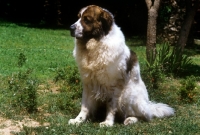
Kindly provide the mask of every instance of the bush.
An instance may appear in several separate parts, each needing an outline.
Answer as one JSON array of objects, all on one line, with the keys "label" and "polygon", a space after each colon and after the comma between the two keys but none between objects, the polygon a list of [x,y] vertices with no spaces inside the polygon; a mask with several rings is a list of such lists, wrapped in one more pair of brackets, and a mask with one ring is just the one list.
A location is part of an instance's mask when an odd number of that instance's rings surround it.
[{"label": "bush", "polygon": [[82,92],[82,86],[80,80],[80,76],[78,70],[79,69],[75,66],[66,66],[66,67],[58,69],[57,69],[55,78],[54,79],[55,82],[60,82],[61,84],[60,90],[62,93],[59,97],[57,101],[56,100],[56,105],[60,110],[68,113],[71,112],[76,112],[77,110],[76,106],[77,107],[75,103],[81,98]]},{"label": "bush", "polygon": [[76,85],[80,83],[80,76],[78,70],[79,69],[75,66],[68,66],[64,68],[61,68],[57,69],[55,78],[54,79],[55,82],[62,81],[64,81],[69,84],[74,84]]},{"label": "bush", "polygon": [[162,72],[168,74],[179,75],[184,72],[187,68],[193,64],[193,63],[190,57],[186,55],[184,55],[181,49],[182,48],[173,47],[171,50],[170,47],[168,44],[163,44],[158,50],[157,55],[155,61],[151,64],[147,63],[148,67],[152,67],[158,69]]},{"label": "bush", "polygon": [[[184,73],[193,63],[190,57],[186,55],[184,55],[181,49],[182,48],[178,48],[174,47],[171,52],[169,51],[168,55],[165,56],[167,57],[164,57],[163,61],[160,61],[161,64],[163,64],[163,71],[166,73],[172,73],[174,75],[180,75]],[[168,51],[169,49],[169,44],[167,47]]]},{"label": "bush", "polygon": [[57,69],[55,78],[54,79],[55,82],[62,82],[63,86],[62,88],[61,86],[61,91],[73,92],[77,93],[76,95],[78,96],[79,95],[80,97],[81,93],[80,94],[81,90],[80,91],[81,87],[80,76],[78,70],[79,69],[75,66],[67,66],[63,68]]},{"label": "bush", "polygon": [[21,72],[21,71],[16,74],[14,74],[9,78],[8,82],[9,90],[11,90],[13,93],[14,98],[13,98],[11,103],[13,107],[19,108],[21,110],[25,110],[29,112],[30,113],[35,112],[37,109],[37,95],[38,81],[35,79],[30,78],[31,70],[27,70],[26,72]]},{"label": "bush", "polygon": [[58,96],[58,98],[56,102],[56,105],[59,109],[67,114],[67,113],[71,113],[71,114],[77,111],[78,110],[80,110],[75,107],[77,107],[75,103],[76,103],[76,100],[74,100],[74,96],[73,94],[75,93],[70,92],[68,93],[62,94]]},{"label": "bush", "polygon": [[18,66],[21,67],[25,64],[27,58],[26,57],[23,53],[20,53],[18,57]]},{"label": "bush", "polygon": [[[37,109],[37,94],[38,82],[37,80],[30,77],[32,70],[28,69],[28,70],[24,72],[20,71],[17,73],[12,75],[8,80],[8,85],[9,90],[13,92],[13,95],[14,97],[11,102],[12,106],[17,108],[20,110],[25,110],[31,113],[36,111]],[[18,57],[18,67],[20,67],[20,68],[25,64],[26,60],[26,56],[22,53],[20,53]]]},{"label": "bush", "polygon": [[181,81],[181,87],[179,92],[180,100],[187,103],[191,103],[195,101],[195,96],[197,93],[195,90],[197,86],[196,85],[196,78],[193,76],[189,76],[191,77],[188,77],[185,79]]},{"label": "bush", "polygon": [[150,60],[150,62],[149,63],[146,59],[147,66],[147,70],[146,68],[144,72],[147,76],[145,80],[147,83],[147,87],[149,83],[149,86],[152,88],[157,88],[158,86],[159,81],[161,81],[163,76],[166,75],[181,75],[185,73],[193,63],[190,57],[187,56],[183,54],[182,50],[179,48],[173,47],[171,50],[170,47],[168,44],[164,44],[158,49],[157,54],[155,60]]}]

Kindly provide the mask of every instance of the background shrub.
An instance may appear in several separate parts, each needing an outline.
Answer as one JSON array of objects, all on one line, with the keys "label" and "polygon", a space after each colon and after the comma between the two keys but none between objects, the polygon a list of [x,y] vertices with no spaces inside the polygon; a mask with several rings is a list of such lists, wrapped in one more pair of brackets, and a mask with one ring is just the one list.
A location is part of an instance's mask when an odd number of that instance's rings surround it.
[{"label": "background shrub", "polygon": [[195,101],[195,95],[197,94],[196,89],[197,87],[196,82],[196,78],[193,76],[189,76],[191,77],[187,77],[187,78],[182,80],[181,82],[181,86],[179,92],[180,100],[187,103],[191,103]]},{"label": "background shrub", "polygon": [[162,44],[157,46],[159,46],[155,60],[150,60],[150,62],[146,61],[147,68],[145,69],[143,75],[144,73],[146,77],[144,79],[147,84],[150,88],[158,88],[159,82],[161,82],[163,77],[166,76],[180,76],[182,75],[190,69],[191,65],[193,65],[191,58],[183,53],[180,48],[172,47],[172,48],[166,43]]},{"label": "background shrub", "polygon": [[80,77],[77,66],[71,65],[73,66],[65,66],[67,67],[57,69],[56,74],[54,80],[55,82],[60,84],[60,93],[56,102],[56,106],[62,111],[69,113],[75,112],[80,109],[78,109],[78,108],[80,101],[80,100],[82,93],[82,86],[80,81]]},{"label": "background shrub", "polygon": [[12,75],[8,80],[8,82],[9,90],[13,92],[13,94],[14,98],[13,98],[11,103],[13,107],[15,107],[21,110],[23,110],[27,111],[31,113],[36,111],[37,109],[37,94],[38,82],[37,80],[30,77],[31,71],[32,70],[28,70],[25,72],[21,72],[21,71],[17,73]]},{"label": "background shrub", "polygon": [[[11,102],[12,106],[18,108],[19,111],[23,110],[27,111],[31,113],[36,111],[37,109],[37,93],[38,83],[37,79],[33,79],[31,76],[32,69],[29,69],[23,72],[19,70],[19,72],[11,75],[8,80],[8,86],[9,90],[13,92],[13,95],[14,97]],[[21,67],[25,64],[27,58],[26,57],[23,53],[19,53],[18,60],[18,67],[22,68]]]}]

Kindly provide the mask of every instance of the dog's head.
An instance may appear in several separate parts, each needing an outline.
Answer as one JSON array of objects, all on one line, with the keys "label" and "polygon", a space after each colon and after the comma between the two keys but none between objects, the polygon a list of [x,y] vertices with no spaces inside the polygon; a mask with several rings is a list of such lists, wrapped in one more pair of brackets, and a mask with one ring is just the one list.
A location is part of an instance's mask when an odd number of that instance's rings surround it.
[{"label": "dog's head", "polygon": [[85,39],[96,38],[100,38],[103,36],[108,34],[114,21],[114,18],[112,14],[108,11],[98,6],[92,5],[91,5],[81,9],[78,15],[79,18],[78,21],[71,25],[70,28],[71,32],[71,36],[75,37],[78,39]]}]

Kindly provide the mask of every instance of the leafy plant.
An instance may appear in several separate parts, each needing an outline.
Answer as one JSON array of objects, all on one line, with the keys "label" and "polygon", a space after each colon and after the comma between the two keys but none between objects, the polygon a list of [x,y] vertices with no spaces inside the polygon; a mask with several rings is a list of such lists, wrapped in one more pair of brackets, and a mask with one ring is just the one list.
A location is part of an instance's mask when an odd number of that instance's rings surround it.
[{"label": "leafy plant", "polygon": [[27,58],[26,57],[23,53],[20,53],[18,57],[18,66],[21,67],[25,64]]},{"label": "leafy plant", "polygon": [[58,69],[57,68],[56,75],[54,78],[54,81],[57,82],[62,82],[63,84],[63,88],[62,86],[61,91],[69,91],[67,92],[71,91],[75,92],[76,90],[77,96],[80,96],[81,95],[80,91],[81,87],[80,77],[78,69],[76,66],[66,66],[66,67]]},{"label": "leafy plant", "polygon": [[[43,84],[41,85],[52,87],[49,83],[55,75],[59,69],[64,69],[57,66],[67,68],[66,64],[72,68],[63,72],[65,74],[70,74],[71,70],[76,70],[74,64],[74,60],[71,53],[74,47],[74,40],[70,36],[69,31],[64,30],[40,29],[27,27],[11,23],[6,23],[0,26],[0,34],[1,32],[0,44],[0,114],[3,121],[0,124],[2,130],[8,127],[11,124],[4,124],[4,120],[9,119],[13,121],[12,126],[19,126],[17,123],[28,117],[40,123],[41,125],[37,127],[27,127],[31,124],[24,124],[20,131],[13,131],[12,134],[27,135],[36,134],[40,135],[71,134],[84,135],[82,134],[92,135],[96,134],[100,135],[117,134],[121,135],[144,134],[169,134],[184,135],[199,134],[199,129],[200,121],[198,120],[200,107],[199,88],[197,84],[197,93],[194,97],[195,101],[193,104],[180,104],[180,101],[175,101],[176,99],[180,99],[180,94],[176,94],[179,89],[180,91],[179,78],[175,78],[167,77],[166,82],[162,83],[162,86],[159,86],[159,91],[148,91],[153,95],[149,97],[158,102],[160,101],[168,104],[174,108],[177,116],[164,119],[154,119],[150,122],[139,122],[133,125],[125,126],[121,123],[115,123],[114,127],[104,128],[99,128],[99,122],[88,121],[80,126],[76,126],[68,125],[68,120],[75,117],[80,110],[80,98],[81,90],[80,82],[73,87],[73,83],[68,85],[66,80],[64,85],[60,79],[57,83],[61,83],[62,87],[60,92],[53,93],[46,88],[39,88],[38,94],[36,94],[37,98],[37,105],[39,110],[36,114],[30,115],[18,115],[16,112],[20,109],[17,103],[14,108],[11,104],[17,98],[14,95],[14,91],[8,89],[8,82],[11,78],[10,74],[17,75],[16,71],[18,67],[16,59],[12,57],[23,51],[29,61],[26,60],[24,67],[19,70],[24,74],[27,70],[25,66],[34,68],[34,74]],[[146,64],[143,55],[145,52],[145,47],[138,41],[145,42],[138,39],[136,43],[134,39],[129,43],[132,49],[138,54],[142,71]],[[190,73],[194,71],[191,70],[199,70],[200,58],[196,52],[191,58],[198,64],[194,69],[190,69]],[[28,78],[32,79],[33,72],[31,72]],[[147,74],[143,74],[143,78],[147,78]],[[21,35],[22,33],[26,36],[22,38]],[[195,77],[199,76],[198,72]],[[196,81],[200,82],[200,78]],[[49,107],[53,107],[51,111]],[[46,121],[49,125],[45,125]],[[74,89],[79,86],[80,86],[78,89]]]},{"label": "leafy plant", "polygon": [[157,54],[155,59],[154,61],[152,57],[149,63],[146,59],[147,67],[147,68],[144,73],[147,74],[147,78],[146,79],[150,87],[155,88],[159,87],[158,86],[159,81],[163,79],[161,78],[165,75],[180,75],[184,73],[193,63],[190,57],[186,55],[185,56],[180,48],[173,47],[171,50],[169,45],[165,43],[166,44],[160,45],[162,46],[158,49]]},{"label": "leafy plant", "polygon": [[169,47],[168,47],[164,45],[160,50],[158,50],[157,54],[155,59],[153,61],[153,57],[150,57],[150,61],[149,63],[146,59],[146,63],[147,67],[143,73],[147,75],[147,79],[146,77],[145,80],[147,84],[147,86],[151,88],[156,88],[154,89],[158,88],[159,81],[161,81],[164,74],[163,75],[164,69],[164,68],[163,64],[166,59],[167,59],[167,55],[169,54],[169,49],[170,51]]},{"label": "leafy plant", "polygon": [[60,90],[62,93],[62,95],[57,99],[56,104],[59,108],[61,110],[67,112],[72,112],[76,110],[77,109],[75,105],[75,101],[81,97],[82,92],[81,88],[82,89],[80,81],[80,76],[78,70],[79,69],[75,66],[66,66],[65,68],[61,68],[56,71],[56,75],[54,79],[55,82],[61,82],[61,85]]},{"label": "leafy plant", "polygon": [[78,111],[76,110],[79,110],[76,105],[75,102],[74,98],[74,94],[73,92],[69,92],[67,93],[63,93],[60,95],[59,96],[56,102],[56,104],[60,110],[65,112],[68,113],[73,113]]},{"label": "leafy plant", "polygon": [[149,63],[147,60],[147,64],[148,68],[159,68],[160,70],[161,71],[167,73],[171,73],[175,74],[181,71],[182,70],[184,70],[184,68],[192,64],[193,64],[189,56],[183,55],[183,51],[182,53],[181,49],[175,47],[171,50],[170,51],[170,46],[166,44],[164,44],[158,49],[156,59],[152,62]]},{"label": "leafy plant", "polygon": [[64,68],[61,68],[57,69],[56,74],[55,78],[54,76],[54,81],[57,82],[62,80],[63,81],[67,82],[69,84],[78,84],[80,81],[80,76],[78,70],[78,68],[74,66],[68,66]]},{"label": "leafy plant", "polygon": [[[37,110],[37,95],[38,81],[35,79],[31,78],[31,74],[32,70],[29,69],[24,72],[20,71],[17,73],[12,75],[8,80],[8,86],[9,90],[13,92],[13,94],[14,98],[12,99],[13,101],[11,102],[12,106],[16,107],[17,108],[19,107],[20,110],[25,110],[31,113]],[[18,57],[18,66],[20,67],[24,66],[23,65],[26,61],[26,56],[22,53],[20,53]]]},{"label": "leafy plant", "polygon": [[9,79],[8,81],[9,91],[10,89],[13,93],[13,97],[14,96],[12,100],[13,100],[11,104],[13,105],[11,106],[18,108],[18,106],[20,110],[25,110],[31,113],[37,110],[37,95],[38,81],[30,77],[31,71],[32,70],[28,70],[25,72],[18,72],[17,74],[13,74]]},{"label": "leafy plant", "polygon": [[164,71],[167,73],[171,73],[175,75],[180,75],[190,67],[193,63],[190,57],[186,55],[184,55],[181,49],[181,48],[174,47],[170,53],[169,51],[169,53],[164,60],[159,63],[163,64]]},{"label": "leafy plant", "polygon": [[149,89],[157,89],[159,84],[159,82],[163,81],[162,80],[162,76],[163,78],[164,74],[162,74],[161,70],[155,65],[151,65],[153,66],[148,66],[147,70],[146,68],[142,73],[144,77],[145,75],[144,80],[146,84]]},{"label": "leafy plant", "polygon": [[193,76],[189,76],[191,77],[188,77],[185,79],[181,81],[181,87],[179,92],[180,100],[184,102],[189,103],[194,102],[195,96],[197,92],[195,90],[197,86],[196,85],[196,78]]}]

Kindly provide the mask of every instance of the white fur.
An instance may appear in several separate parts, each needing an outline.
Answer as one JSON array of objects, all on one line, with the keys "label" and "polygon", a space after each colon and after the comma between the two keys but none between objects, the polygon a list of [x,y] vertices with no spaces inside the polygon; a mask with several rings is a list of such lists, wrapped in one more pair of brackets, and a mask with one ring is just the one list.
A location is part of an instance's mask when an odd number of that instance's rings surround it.
[{"label": "white fur", "polygon": [[[107,35],[102,37],[100,40],[90,39],[85,45],[78,39],[76,39],[75,47],[73,53],[79,68],[80,73],[83,84],[83,89],[81,110],[78,116],[74,119],[69,119],[69,124],[78,124],[85,121],[88,117],[89,113],[93,112],[96,108],[99,101],[107,103],[107,113],[105,121],[101,122],[99,126],[112,126],[114,123],[115,114],[118,110],[122,114],[125,119],[124,122],[125,125],[132,124],[138,121],[138,118],[142,118],[150,121],[154,117],[160,117],[169,116],[174,114],[174,110],[165,104],[159,103],[154,103],[149,100],[147,91],[145,86],[141,78],[140,73],[140,68],[138,63],[135,63],[133,69],[128,73],[126,73],[127,66],[126,61],[130,56],[130,49],[126,46],[124,36],[119,27],[114,23],[113,24],[111,30]],[[75,24],[81,25],[80,20]]]},{"label": "white fur", "polygon": [[82,37],[83,35],[82,30],[83,32],[83,28],[80,22],[82,20],[80,19],[74,24],[76,25],[76,29],[75,33],[76,37]]}]

